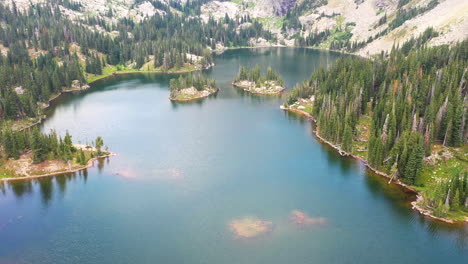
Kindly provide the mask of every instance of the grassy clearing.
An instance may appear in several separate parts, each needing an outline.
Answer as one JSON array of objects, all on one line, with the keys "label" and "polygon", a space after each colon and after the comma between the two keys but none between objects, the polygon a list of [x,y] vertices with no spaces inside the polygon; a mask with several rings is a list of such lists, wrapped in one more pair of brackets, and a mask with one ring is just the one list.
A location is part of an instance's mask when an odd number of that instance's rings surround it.
[{"label": "grassy clearing", "polygon": [[371,121],[369,117],[365,116],[361,116],[356,127],[355,136],[353,139],[353,154],[365,159],[367,158],[367,149],[368,141],[370,134],[370,123]]},{"label": "grassy clearing", "polygon": [[311,114],[312,114],[313,106],[314,106],[314,102],[310,100],[307,100],[301,99],[301,101],[299,101],[294,104],[289,106],[290,108],[303,111],[308,113]]},{"label": "grassy clearing", "polygon": [[40,121],[41,117],[38,117],[34,118],[29,118],[17,120],[1,120],[0,123],[0,129],[3,127],[9,127],[13,129],[14,130],[21,130],[34,124]]},{"label": "grassy clearing", "polygon": [[258,20],[261,24],[270,29],[281,29],[283,26],[284,21],[284,17],[266,17],[264,18],[258,18]]}]

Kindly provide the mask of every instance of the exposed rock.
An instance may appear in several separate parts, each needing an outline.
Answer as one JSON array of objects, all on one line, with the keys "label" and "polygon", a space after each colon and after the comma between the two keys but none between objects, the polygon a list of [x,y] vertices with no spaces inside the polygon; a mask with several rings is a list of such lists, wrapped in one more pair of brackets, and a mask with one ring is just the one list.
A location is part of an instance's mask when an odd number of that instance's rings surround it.
[{"label": "exposed rock", "polygon": [[206,21],[211,16],[216,19],[224,18],[225,14],[227,14],[232,18],[239,16],[244,16],[248,15],[253,18],[277,16],[284,16],[290,9],[294,7],[296,0],[240,0],[241,4],[236,3],[232,2],[211,1],[203,5],[201,9],[202,13],[202,18]]},{"label": "exposed rock", "polygon": [[72,85],[71,85],[73,89],[79,89],[81,86],[81,84],[79,80],[73,80],[72,83]]},{"label": "exposed rock", "polygon": [[171,94],[170,100],[175,101],[187,101],[199,99],[210,96],[218,91],[218,89],[215,89],[211,87],[205,87],[204,90],[199,91],[194,87],[190,87],[188,88],[181,89],[178,91],[174,93],[176,94]]},{"label": "exposed rock", "polygon": [[19,85],[19,87],[14,88],[15,93],[19,95],[25,94],[24,93],[25,91],[24,90],[21,85],[20,87]]},{"label": "exposed rock", "polygon": [[251,93],[258,94],[269,95],[278,94],[282,92],[285,88],[279,85],[274,81],[267,81],[263,83],[259,86],[254,82],[246,80],[243,80],[233,83],[234,86],[241,88],[246,91]]},{"label": "exposed rock", "polygon": [[[435,8],[421,15],[415,17],[407,21],[386,35],[372,42],[363,49],[359,51],[359,55],[373,54],[378,53],[382,50],[389,51],[394,44],[402,43],[414,36],[417,36],[429,27],[433,27],[437,31],[441,33],[440,36],[431,40],[429,44],[434,45],[451,44],[455,42],[463,40],[468,34],[468,1],[448,0],[438,2],[440,2]],[[427,4],[426,0],[423,5]]]},{"label": "exposed rock", "polygon": [[243,16],[248,14],[241,6],[235,3],[231,2],[227,2],[211,1],[213,2],[209,2],[201,7],[201,18],[206,22],[208,21],[209,17],[212,17],[217,20],[225,17],[225,14],[228,14],[228,16],[233,18],[237,16]]},{"label": "exposed rock", "polygon": [[450,151],[444,151],[442,154],[442,158],[445,162],[446,161],[454,157]]}]

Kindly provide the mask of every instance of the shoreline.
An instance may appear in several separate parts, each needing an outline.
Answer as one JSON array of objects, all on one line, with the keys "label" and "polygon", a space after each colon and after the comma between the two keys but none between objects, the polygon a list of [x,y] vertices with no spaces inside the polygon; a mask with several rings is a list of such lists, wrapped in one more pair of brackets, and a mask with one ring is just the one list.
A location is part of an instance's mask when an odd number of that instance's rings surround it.
[{"label": "shoreline", "polygon": [[63,175],[65,174],[78,172],[89,168],[94,166],[94,162],[99,160],[102,159],[113,156],[116,156],[117,154],[112,152],[108,152],[110,153],[92,158],[88,160],[87,164],[82,167],[70,170],[58,172],[53,172],[44,174],[34,175],[16,177],[12,177],[0,178],[0,181],[11,182],[9,181],[25,180],[29,180],[39,178],[55,176]]},{"label": "shoreline", "polygon": [[219,92],[219,88],[213,92],[209,93],[209,94],[196,97],[187,99],[180,99],[169,97],[167,98],[173,102],[186,102],[193,101],[209,97],[210,96],[218,93]]},{"label": "shoreline", "polygon": [[248,87],[241,85],[238,84],[234,82],[233,81],[232,85],[237,88],[241,89],[246,92],[257,95],[278,95],[285,91],[286,88],[285,87],[281,87],[281,89],[277,91],[272,93],[260,92],[255,92],[248,89]]},{"label": "shoreline", "polygon": [[[142,71],[138,70],[132,71],[116,71],[111,73],[107,75],[104,75],[94,80],[90,81],[86,80],[86,85],[90,85],[99,81],[102,81],[117,75],[138,74],[152,74],[180,74],[193,72],[206,70],[214,67],[216,65],[214,63],[208,67],[195,68],[190,70],[179,70],[171,72],[163,71]],[[272,45],[270,46],[261,46],[239,47],[228,48],[221,50],[213,50],[211,51],[217,55],[220,55],[227,51],[232,50],[252,49],[273,48],[285,48],[296,49],[300,48],[327,51],[347,55],[352,55],[367,58],[362,56],[352,53],[345,52],[337,50],[325,49],[310,47],[284,46],[286,45]],[[59,93],[48,100],[47,105],[42,109],[44,110],[50,107],[50,103],[58,98],[62,95],[66,93],[80,92],[91,89],[93,87],[89,87],[85,89],[64,89]],[[39,119],[39,120],[25,127],[19,129],[20,131],[31,128],[35,126],[40,124],[46,120],[47,115],[43,114]],[[283,88],[280,92],[276,93],[267,94],[263,93],[257,93],[248,91],[241,87],[233,84],[235,86],[242,89],[247,92],[252,94],[263,95],[279,95],[287,89]],[[178,100],[181,102],[192,101],[192,99],[188,100]],[[369,56],[368,59],[372,59]],[[200,99],[205,97],[200,97]]]},{"label": "shoreline", "polygon": [[[209,67],[200,69],[186,70],[176,71],[172,72],[154,71],[130,71],[126,72],[124,71],[118,72],[114,72],[92,81],[87,81],[85,85],[88,85],[88,87],[84,89],[81,88],[77,89],[64,89],[60,92],[49,99],[46,104],[41,110],[45,110],[50,107],[50,103],[57,99],[64,94],[69,93],[79,92],[88,90],[92,88],[90,85],[96,82],[101,81],[119,75],[136,74],[140,73],[141,74],[149,73],[162,74],[180,74],[193,72],[205,70],[209,69],[214,66],[214,64]],[[42,114],[39,118],[39,120],[33,123],[19,129],[20,132],[24,130],[29,129],[44,122],[47,118],[47,114]],[[195,98],[200,99],[205,97]],[[186,101],[193,100],[191,99]]]},{"label": "shoreline", "polygon": [[87,80],[87,84],[89,85],[99,81],[104,80],[111,77],[119,75],[136,74],[179,74],[195,72],[200,71],[207,70],[215,66],[214,62],[213,64],[209,65],[209,67],[204,67],[198,68],[196,67],[192,69],[179,70],[171,71],[163,71],[157,70],[145,71],[139,70],[119,71],[115,71],[109,74],[101,76],[98,78],[94,80],[90,81]]},{"label": "shoreline", "polygon": [[[390,180],[388,184],[392,182],[397,185],[406,190],[416,194],[416,200],[411,201],[411,209],[418,211],[420,214],[430,218],[434,220],[444,222],[448,224],[464,224],[468,223],[468,219],[466,217],[464,221],[434,216],[431,211],[422,207],[420,204],[424,198],[422,194],[413,187],[404,183],[398,179],[392,179],[392,177],[386,173],[378,170],[374,168],[368,163],[366,159],[347,152],[340,149],[339,147],[325,139],[318,134],[316,129],[313,130],[314,135],[318,138],[319,142],[321,142],[336,150],[341,156],[346,157],[350,157],[362,162],[365,167],[374,173],[378,175],[386,178]],[[315,123],[317,122],[315,118],[310,114],[304,111],[297,109],[283,107],[281,104],[280,109],[296,113],[306,117]]]},{"label": "shoreline", "polygon": [[[91,88],[88,85],[86,88],[64,89],[62,91],[50,98],[42,109],[43,110],[45,110],[50,107],[50,103],[52,102],[64,94],[69,93],[85,91]],[[42,114],[39,118],[39,120],[31,124],[17,130],[21,131],[32,128],[33,127],[40,124],[46,120],[47,116],[46,114]]]}]

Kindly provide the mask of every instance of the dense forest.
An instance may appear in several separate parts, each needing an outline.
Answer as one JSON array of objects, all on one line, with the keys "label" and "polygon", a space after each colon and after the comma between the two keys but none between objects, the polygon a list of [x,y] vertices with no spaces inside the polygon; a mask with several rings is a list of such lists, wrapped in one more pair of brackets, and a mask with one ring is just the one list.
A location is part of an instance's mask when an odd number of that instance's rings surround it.
[{"label": "dense forest", "polygon": [[266,75],[262,75],[260,67],[258,65],[250,69],[246,69],[243,65],[239,69],[239,74],[235,77],[234,82],[243,81],[249,81],[253,82],[257,85],[259,86],[268,81],[273,81],[277,83],[277,84],[281,86],[285,83],[284,82],[282,78],[279,74],[275,72],[269,67],[267,70]]},{"label": "dense forest", "polygon": [[[423,185],[421,177],[424,165],[424,158],[430,155],[435,145],[456,148],[466,146],[468,136],[467,117],[468,39],[452,47],[444,46],[432,47],[420,46],[421,38],[411,40],[403,45],[401,49],[394,48],[387,57],[382,54],[374,60],[357,57],[345,57],[338,60],[336,64],[328,69],[323,68],[315,72],[308,81],[294,89],[285,104],[289,106],[297,102],[299,98],[314,98],[311,113],[317,120],[317,133],[347,152],[355,153],[364,149],[357,149],[358,141],[366,141],[368,145],[363,147],[367,153],[366,158],[371,166],[405,182],[412,185]],[[442,215],[448,207],[452,208],[467,207],[468,187],[466,167],[461,166],[452,173],[454,178],[427,192],[428,202],[438,214]],[[357,129],[365,123],[369,123],[368,135]],[[467,157],[460,157],[465,163]]]},{"label": "dense forest", "polygon": [[[90,16],[78,21],[71,21],[59,11],[59,4],[64,5],[73,10],[80,10],[80,5],[71,1],[58,1],[33,5],[28,10],[20,11],[14,5],[10,8],[0,3],[0,48],[6,54],[0,57],[0,119],[19,119],[36,116],[38,112],[37,102],[47,102],[52,95],[56,94],[76,80],[86,83],[85,73],[102,74],[105,65],[128,66],[137,69],[150,62],[152,68],[170,69],[183,67],[185,63],[191,63],[194,55],[200,57],[202,66],[208,66],[212,64],[211,50],[215,49],[218,43],[226,47],[241,46],[249,46],[250,39],[261,37],[269,40],[273,40],[273,35],[262,28],[261,24],[246,17],[229,18],[228,16],[218,22],[211,18],[206,24],[199,18],[188,15],[198,12],[203,1],[192,1],[183,7],[174,3],[175,13],[169,7],[163,16],[157,14],[138,23],[125,18],[113,24],[99,16]],[[248,22],[247,26],[237,29],[240,24]],[[153,5],[159,5],[152,1]]]}]

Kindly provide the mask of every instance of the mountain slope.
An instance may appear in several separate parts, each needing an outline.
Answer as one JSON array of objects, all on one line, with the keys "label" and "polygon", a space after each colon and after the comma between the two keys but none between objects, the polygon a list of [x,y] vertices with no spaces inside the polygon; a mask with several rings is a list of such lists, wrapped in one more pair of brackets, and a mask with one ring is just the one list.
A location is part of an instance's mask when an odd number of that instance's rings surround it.
[{"label": "mountain slope", "polygon": [[230,18],[243,17],[249,17],[261,23],[277,36],[277,43],[267,43],[263,40],[250,41],[254,45],[267,45],[280,44],[290,46],[311,46],[344,50],[366,56],[378,53],[383,50],[388,52],[394,44],[402,43],[412,37],[417,36],[430,26],[439,33],[438,37],[432,39],[429,44],[450,44],[461,40],[468,36],[468,1],[452,0],[233,0],[229,1],[197,0],[188,1],[184,0],[6,0],[7,4],[15,3],[19,9],[26,9],[29,5],[44,2],[54,2],[59,3],[61,12],[73,20],[83,20],[89,17],[98,17],[109,23],[116,23],[119,19],[126,18],[139,22],[156,14],[163,15],[170,11],[175,13],[184,11],[200,17],[206,22],[212,17],[216,20],[224,19],[227,14]]},{"label": "mountain slope", "polygon": [[314,34],[326,33],[327,37],[322,42],[311,45],[323,48],[330,48],[330,44],[334,41],[365,42],[357,53],[367,55],[378,53],[382,50],[390,50],[394,43],[402,43],[412,37],[418,35],[429,27],[433,27],[441,35],[432,40],[432,44],[448,44],[464,39],[468,34],[468,2],[456,0],[361,0],[304,0],[300,1],[270,0],[261,1],[241,0],[234,1],[210,1],[202,6],[202,16],[206,18],[212,16],[216,19],[222,19],[226,13],[231,17],[248,15],[259,20],[273,32],[278,34],[278,39],[284,40],[283,44],[294,45],[293,38],[306,38]]}]

